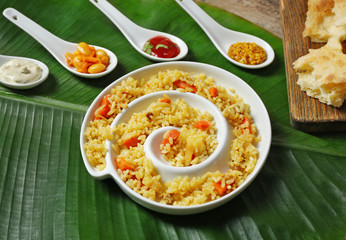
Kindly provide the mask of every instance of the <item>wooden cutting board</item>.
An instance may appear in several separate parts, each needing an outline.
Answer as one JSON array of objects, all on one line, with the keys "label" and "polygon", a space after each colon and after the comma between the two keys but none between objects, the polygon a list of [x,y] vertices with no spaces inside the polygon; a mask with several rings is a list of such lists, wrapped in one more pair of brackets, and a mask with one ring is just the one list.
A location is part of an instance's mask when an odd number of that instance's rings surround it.
[{"label": "wooden cutting board", "polygon": [[299,86],[296,84],[298,77],[295,71],[294,71],[292,63],[301,56],[302,56],[308,53],[308,49],[313,49],[320,48],[322,44],[311,43],[310,38],[303,38],[303,31],[305,27],[306,14],[307,10],[307,0],[280,0],[281,15],[283,27],[283,33],[284,37],[283,42],[285,58],[286,72],[288,92],[289,103],[291,123],[293,127],[308,132],[318,132],[341,131],[346,131],[346,103],[344,102],[343,106],[337,108],[321,103],[317,99],[307,96],[305,92],[301,91]]}]

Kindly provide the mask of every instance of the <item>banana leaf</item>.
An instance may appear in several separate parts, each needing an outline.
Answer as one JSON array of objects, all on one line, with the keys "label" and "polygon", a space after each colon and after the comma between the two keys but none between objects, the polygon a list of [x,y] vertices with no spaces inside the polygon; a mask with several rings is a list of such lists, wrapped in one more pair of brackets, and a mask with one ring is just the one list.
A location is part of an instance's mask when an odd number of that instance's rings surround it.
[{"label": "banana leaf", "polygon": [[112,4],[133,21],[141,26],[174,34],[183,39],[189,47],[189,53],[184,60],[211,64],[231,72],[243,79],[257,92],[268,109],[273,129],[272,145],[266,164],[254,182],[241,194],[223,206],[204,213],[188,216],[174,216],[157,213],[142,207],[129,199],[111,179],[103,180],[92,179],[84,167],[79,147],[79,135],[84,114],[92,101],[105,87],[118,78],[136,69],[153,63],[137,53],[114,24],[87,0],[48,0],[6,0],[0,2],[0,10],[10,7],[15,8],[61,38],[73,42],[86,42],[110,49],[118,56],[119,64],[111,74],[99,79],[84,79],[67,72],[40,43],[0,15],[0,54],[34,58],[46,63],[50,70],[50,75],[44,83],[30,90],[13,90],[0,85],[0,239],[281,239],[343,239],[346,235],[346,178],[346,134],[341,132],[312,134],[293,129],[290,124],[282,40],[240,17],[203,3],[198,3],[206,12],[222,25],[228,28],[252,34],[264,39],[272,46],[276,54],[275,61],[267,68],[256,70],[249,70],[237,67],[226,60],[217,50],[203,31],[183,9],[173,0],[108,0]]}]

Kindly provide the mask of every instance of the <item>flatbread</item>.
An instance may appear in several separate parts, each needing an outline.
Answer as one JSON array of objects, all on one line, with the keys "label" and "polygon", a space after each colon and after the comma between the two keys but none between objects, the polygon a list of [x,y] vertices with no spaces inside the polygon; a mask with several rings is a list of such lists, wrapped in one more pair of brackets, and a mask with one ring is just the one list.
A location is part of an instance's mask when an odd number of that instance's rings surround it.
[{"label": "flatbread", "polygon": [[346,39],[346,0],[308,0],[308,7],[307,16],[305,24],[306,27],[303,32],[303,37],[310,37],[312,42],[327,42],[328,39],[336,37],[342,41]]},{"label": "flatbread", "polygon": [[322,102],[335,107],[341,107],[346,96],[346,55],[340,50],[341,46],[337,39],[329,40],[326,45],[319,49],[310,49],[308,54],[301,57],[293,63],[295,69],[298,75],[298,79],[297,83],[301,88],[301,90],[306,91],[307,95],[318,99]]},{"label": "flatbread", "polygon": [[310,37],[312,42],[327,42],[327,44],[319,49],[310,49],[308,54],[297,59],[293,64],[293,66],[298,75],[298,79],[297,83],[300,87],[302,91],[305,91],[307,95],[316,98],[322,102],[337,107],[341,107],[346,97],[346,56],[342,50],[342,41],[346,40],[346,0],[308,0],[308,6],[307,17],[303,34],[304,37]]}]

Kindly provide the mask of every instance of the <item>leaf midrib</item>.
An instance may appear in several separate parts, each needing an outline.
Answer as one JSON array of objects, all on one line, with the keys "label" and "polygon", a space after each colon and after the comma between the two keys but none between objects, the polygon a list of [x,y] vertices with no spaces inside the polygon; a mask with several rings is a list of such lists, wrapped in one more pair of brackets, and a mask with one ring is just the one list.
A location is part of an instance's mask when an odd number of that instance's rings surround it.
[{"label": "leaf midrib", "polygon": [[82,105],[53,99],[45,97],[37,96],[32,96],[29,98],[19,95],[6,95],[2,94],[0,96],[6,99],[10,99],[14,101],[18,101],[28,103],[34,104],[38,104],[43,106],[47,106],[61,109],[66,110],[72,111],[85,113],[87,110],[89,106]]}]

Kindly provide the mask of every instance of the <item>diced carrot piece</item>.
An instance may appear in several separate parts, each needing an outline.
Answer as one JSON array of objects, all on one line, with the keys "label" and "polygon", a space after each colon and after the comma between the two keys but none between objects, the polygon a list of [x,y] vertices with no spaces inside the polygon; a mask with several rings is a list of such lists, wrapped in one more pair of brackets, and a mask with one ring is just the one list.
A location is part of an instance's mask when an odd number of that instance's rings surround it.
[{"label": "diced carrot piece", "polygon": [[184,90],[194,93],[198,92],[197,91],[197,87],[193,85],[192,85],[180,80],[177,80],[172,83],[176,86],[176,87],[186,89]]},{"label": "diced carrot piece", "polygon": [[102,117],[107,118],[108,118],[108,113],[110,110],[110,109],[109,105],[103,105],[102,107],[98,112],[98,114],[101,116],[96,116],[95,119],[102,119]]},{"label": "diced carrot piece", "polygon": [[108,116],[108,112],[110,111],[110,103],[108,99],[113,95],[110,94],[108,95],[106,95],[102,100],[100,106],[102,106],[98,112],[97,112],[99,116],[95,116],[95,119],[102,119],[102,117],[106,118],[110,117]]},{"label": "diced carrot piece", "polygon": [[139,141],[137,136],[135,136],[124,140],[123,143],[127,148],[133,147],[137,146],[138,143],[140,143],[140,139]]},{"label": "diced carrot piece", "polygon": [[242,124],[244,129],[248,129],[248,133],[252,134],[251,125],[250,119],[246,116],[245,116],[241,124],[241,126]]},{"label": "diced carrot piece", "polygon": [[227,185],[225,184],[226,185],[222,187],[222,183],[220,179],[219,181],[214,183],[213,186],[214,186],[216,191],[221,195],[223,195],[226,191],[227,189]]},{"label": "diced carrot piece", "polygon": [[168,98],[163,98],[159,100],[159,102],[166,103],[171,103],[171,100]]},{"label": "diced carrot piece", "polygon": [[133,164],[125,160],[125,158],[121,157],[116,157],[115,160],[117,165],[119,169],[123,171],[128,170],[133,170],[134,168]]},{"label": "diced carrot piece", "polygon": [[172,138],[173,142],[173,144],[176,143],[177,140],[180,135],[180,132],[178,130],[174,129],[169,131],[168,131],[165,135],[163,140],[161,144],[165,145],[170,143],[169,139]]},{"label": "diced carrot piece", "polygon": [[101,101],[101,102],[100,106],[101,105],[109,104],[109,99],[112,95],[113,94],[109,94],[104,97],[103,98]]},{"label": "diced carrot piece", "polygon": [[207,129],[210,125],[210,122],[206,120],[203,120],[195,122],[194,127],[203,131]]},{"label": "diced carrot piece", "polygon": [[209,93],[211,97],[215,97],[218,96],[218,89],[216,87],[212,87],[209,89]]}]

